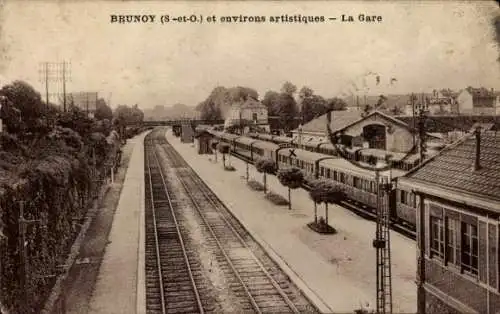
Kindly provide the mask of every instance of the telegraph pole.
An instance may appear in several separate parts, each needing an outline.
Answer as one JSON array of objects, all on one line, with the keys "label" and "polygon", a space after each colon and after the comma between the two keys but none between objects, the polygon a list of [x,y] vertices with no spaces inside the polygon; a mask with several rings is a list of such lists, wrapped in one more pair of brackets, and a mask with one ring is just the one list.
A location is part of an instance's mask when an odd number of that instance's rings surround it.
[{"label": "telegraph pole", "polygon": [[[426,302],[424,284],[426,275],[425,274],[425,222],[425,208],[423,194],[419,194],[419,203],[417,211],[417,246],[418,250],[417,269],[417,310],[418,314],[425,314],[426,306]],[[423,163],[425,156],[425,147],[426,133],[425,126],[426,114],[422,105],[419,109],[418,123],[419,141],[420,164]]]}]

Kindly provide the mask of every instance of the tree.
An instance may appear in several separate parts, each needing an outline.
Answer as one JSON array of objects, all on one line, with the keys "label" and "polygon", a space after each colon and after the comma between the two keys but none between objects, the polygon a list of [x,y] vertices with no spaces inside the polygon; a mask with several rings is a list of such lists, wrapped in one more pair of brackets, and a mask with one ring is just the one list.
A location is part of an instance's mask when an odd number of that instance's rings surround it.
[{"label": "tree", "polygon": [[277,92],[273,91],[267,91],[265,95],[263,101],[262,99],[262,104],[266,106],[268,109],[268,115],[271,116],[277,116],[278,114],[278,100],[280,96],[281,95]]},{"label": "tree", "polygon": [[336,97],[335,97],[327,100],[327,105],[326,105],[328,110],[340,111],[345,110],[347,109],[347,105],[345,101],[343,99]]},{"label": "tree", "polygon": [[290,96],[294,97],[293,96],[297,90],[297,88],[295,85],[288,81],[286,81],[283,85],[281,89],[281,93]]},{"label": "tree", "polygon": [[298,126],[295,120],[298,114],[298,108],[295,100],[292,95],[285,93],[281,93],[278,99],[278,115],[281,123],[281,127],[287,132],[292,129]]},{"label": "tree", "polygon": [[313,90],[310,88],[306,86],[305,86],[301,88],[299,92],[299,99],[302,100],[313,96],[314,94]]},{"label": "tree", "polygon": [[268,158],[260,158],[256,161],[255,165],[256,169],[259,173],[263,173],[264,193],[266,193],[267,187],[266,174],[272,174],[276,172],[277,168],[276,162],[272,159]]},{"label": "tree", "polygon": [[316,95],[312,95],[309,97],[303,98],[302,102],[301,111],[301,115],[303,124],[308,122],[322,115],[328,111],[327,105],[327,101],[323,97]]},{"label": "tree", "polygon": [[224,143],[220,143],[218,146],[218,149],[221,154],[223,154],[223,165],[224,169],[226,167],[225,162],[225,157],[230,151],[230,146],[228,144]]},{"label": "tree", "polygon": [[113,119],[113,114],[112,109],[108,106],[103,98],[99,98],[96,103],[96,107],[95,118],[98,120],[102,120],[106,119],[111,120]]},{"label": "tree", "polygon": [[304,180],[304,176],[302,171],[299,168],[293,167],[291,168],[279,169],[277,176],[281,184],[287,187],[288,189],[289,210],[291,210],[291,192],[290,194],[291,189],[295,189],[300,187]]},{"label": "tree", "polygon": [[6,96],[9,101],[11,102],[13,107],[19,110],[21,121],[23,121],[29,129],[36,127],[41,123],[40,120],[44,115],[45,107],[42,101],[41,96],[31,85],[23,81],[14,81],[13,83],[3,86],[0,91],[0,95]]},{"label": "tree", "polygon": [[[317,204],[325,203],[325,225],[324,227],[328,228],[328,204],[338,204],[345,199],[345,194],[340,186],[329,180],[323,179],[313,181],[311,190],[310,191],[310,196],[313,201]],[[316,220],[316,212],[315,214],[315,222]]]}]

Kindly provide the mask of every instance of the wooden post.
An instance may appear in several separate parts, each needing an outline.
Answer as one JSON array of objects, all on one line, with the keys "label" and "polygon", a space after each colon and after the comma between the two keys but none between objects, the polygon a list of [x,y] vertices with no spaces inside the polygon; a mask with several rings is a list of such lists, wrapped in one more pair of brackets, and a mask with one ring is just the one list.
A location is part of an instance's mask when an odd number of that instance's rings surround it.
[{"label": "wooden post", "polygon": [[249,164],[247,160],[246,165],[246,180],[248,183],[249,177]]},{"label": "wooden post", "polygon": [[112,166],[111,169],[111,182],[113,185],[114,181],[114,166]]},{"label": "wooden post", "polygon": [[417,245],[418,249],[417,270],[417,310],[418,314],[425,314],[426,307],[425,292],[424,286],[425,278],[425,213],[425,206],[424,201],[423,194],[419,194],[419,208],[417,211],[418,215],[417,234]]}]

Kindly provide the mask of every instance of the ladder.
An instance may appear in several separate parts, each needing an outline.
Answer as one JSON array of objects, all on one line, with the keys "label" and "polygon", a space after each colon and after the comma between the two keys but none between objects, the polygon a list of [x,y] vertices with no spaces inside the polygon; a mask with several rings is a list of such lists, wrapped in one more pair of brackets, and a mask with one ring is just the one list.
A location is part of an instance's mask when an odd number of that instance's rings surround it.
[{"label": "ladder", "polygon": [[386,178],[380,180],[378,170],[376,174],[377,190],[377,208],[376,231],[376,237],[372,244],[376,249],[377,278],[376,279],[377,290],[376,309],[378,314],[388,314],[392,313],[392,293],[391,270],[390,234],[390,195],[392,188],[390,181]]}]

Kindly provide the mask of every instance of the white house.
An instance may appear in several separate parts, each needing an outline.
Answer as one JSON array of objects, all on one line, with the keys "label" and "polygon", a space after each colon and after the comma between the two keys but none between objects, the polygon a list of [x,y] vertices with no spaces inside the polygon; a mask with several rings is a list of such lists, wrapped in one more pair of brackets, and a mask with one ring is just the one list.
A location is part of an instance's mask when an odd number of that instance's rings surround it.
[{"label": "white house", "polygon": [[259,101],[251,97],[246,98],[237,103],[232,104],[232,105],[225,117],[225,123],[224,127],[226,128],[233,125],[244,125],[248,127],[249,123],[264,129],[268,132],[270,132],[270,128],[268,120],[268,108]]},{"label": "white house", "polygon": [[492,89],[488,90],[485,88],[476,88],[468,87],[462,90],[457,97],[458,107],[459,114],[484,115],[500,115],[500,93],[496,92]]}]

